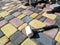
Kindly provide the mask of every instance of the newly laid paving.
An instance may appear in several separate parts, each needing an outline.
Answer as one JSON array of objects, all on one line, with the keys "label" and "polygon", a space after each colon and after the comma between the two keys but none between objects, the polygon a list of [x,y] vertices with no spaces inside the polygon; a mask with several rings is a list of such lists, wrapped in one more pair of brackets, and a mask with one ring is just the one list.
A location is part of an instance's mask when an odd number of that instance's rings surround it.
[{"label": "newly laid paving", "polygon": [[[60,45],[60,19],[60,15],[57,15],[57,13],[55,14],[49,14],[45,12],[41,14],[40,14],[42,10],[40,10],[40,9],[36,7],[36,8],[29,6],[24,6],[23,4],[16,2],[11,2],[7,3],[5,5],[5,2],[3,7],[3,4],[1,10],[2,10],[4,11],[0,11],[0,45]],[[53,25],[57,25],[59,28],[56,28],[48,30],[42,32],[38,32],[38,30],[33,30],[34,34],[33,37],[29,38],[26,36],[26,33],[25,28],[28,24],[31,28],[32,29],[41,28],[47,26]]]}]

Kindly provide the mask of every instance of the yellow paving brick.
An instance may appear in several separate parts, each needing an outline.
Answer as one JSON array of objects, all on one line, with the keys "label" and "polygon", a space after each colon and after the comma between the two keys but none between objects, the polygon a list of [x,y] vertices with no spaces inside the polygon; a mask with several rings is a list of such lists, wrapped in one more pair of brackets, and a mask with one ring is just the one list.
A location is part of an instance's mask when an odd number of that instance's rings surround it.
[{"label": "yellow paving brick", "polygon": [[1,29],[8,38],[18,30],[11,24],[6,24],[8,25],[3,26]]},{"label": "yellow paving brick", "polygon": [[53,20],[57,17],[55,14],[47,14],[46,12],[42,14],[44,16]]},{"label": "yellow paving brick", "polygon": [[35,28],[41,28],[47,25],[45,25],[45,24],[40,21],[39,21],[35,19],[28,24]]},{"label": "yellow paving brick", "polygon": [[24,14],[22,14],[17,17],[17,18],[21,19],[27,15]]},{"label": "yellow paving brick", "polygon": [[12,9],[8,11],[9,13],[13,11],[15,9]]},{"label": "yellow paving brick", "polygon": [[1,14],[0,17],[1,19]]},{"label": "yellow paving brick", "polygon": [[7,6],[11,4],[12,3],[9,3],[5,4],[5,6]]},{"label": "yellow paving brick", "polygon": [[4,45],[5,43],[9,41],[9,39],[5,36],[4,36],[0,38],[0,45]]},{"label": "yellow paving brick", "polygon": [[1,17],[5,17],[5,16],[9,15],[9,12],[5,11],[0,13]]},{"label": "yellow paving brick", "polygon": [[60,31],[59,31],[55,39],[56,41],[60,42]]},{"label": "yellow paving brick", "polygon": [[21,6],[17,7],[20,8],[21,8]]},{"label": "yellow paving brick", "polygon": [[7,12],[11,12],[17,8],[18,8],[19,5],[15,6],[10,10]]},{"label": "yellow paving brick", "polygon": [[21,31],[23,29],[27,26],[27,23],[25,23],[21,25],[21,26],[17,29]]},{"label": "yellow paving brick", "polygon": [[33,13],[30,17],[35,18],[38,14],[37,13]]},{"label": "yellow paving brick", "polygon": [[24,9],[28,8],[28,6],[21,5],[22,8]]},{"label": "yellow paving brick", "polygon": [[20,45],[37,45],[35,42],[28,38]]},{"label": "yellow paving brick", "polygon": [[8,7],[9,6],[6,6],[2,7],[2,9],[7,9]]},{"label": "yellow paving brick", "polygon": [[7,6],[13,3],[14,2],[11,2],[6,4],[4,5]]},{"label": "yellow paving brick", "polygon": [[19,5],[18,5],[17,5],[12,8],[14,9],[19,7]]}]

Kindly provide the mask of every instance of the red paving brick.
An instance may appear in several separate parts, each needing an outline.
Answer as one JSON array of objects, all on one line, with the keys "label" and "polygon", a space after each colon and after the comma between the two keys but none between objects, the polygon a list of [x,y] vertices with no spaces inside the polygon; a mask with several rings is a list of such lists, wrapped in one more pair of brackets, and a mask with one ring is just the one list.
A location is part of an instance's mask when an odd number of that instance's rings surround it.
[{"label": "red paving brick", "polygon": [[21,12],[26,15],[31,15],[33,12],[27,9]]},{"label": "red paving brick", "polygon": [[15,18],[9,21],[9,22],[15,26],[15,27],[19,27],[22,23],[23,25],[23,21],[22,21],[17,18]]},{"label": "red paving brick", "polygon": [[0,27],[1,27],[7,23],[9,23],[7,21],[3,20],[1,21],[0,22]]},{"label": "red paving brick", "polygon": [[42,16],[43,15],[39,15],[34,19],[40,19]]},{"label": "red paving brick", "polygon": [[23,35],[24,33],[27,37],[25,29],[23,29],[22,31]]},{"label": "red paving brick", "polygon": [[60,45],[60,42],[57,42],[56,45]]},{"label": "red paving brick", "polygon": [[58,31],[58,29],[50,29],[52,30],[44,31],[43,33],[54,39]]},{"label": "red paving brick", "polygon": [[50,25],[54,25],[56,21],[48,18],[43,22],[47,25],[50,26]]},{"label": "red paving brick", "polygon": [[14,45],[10,42],[9,42],[5,45]]},{"label": "red paving brick", "polygon": [[18,12],[13,13],[12,15],[16,17],[22,13],[20,12],[16,11]]},{"label": "red paving brick", "polygon": [[60,16],[60,13],[54,13],[58,16]]}]

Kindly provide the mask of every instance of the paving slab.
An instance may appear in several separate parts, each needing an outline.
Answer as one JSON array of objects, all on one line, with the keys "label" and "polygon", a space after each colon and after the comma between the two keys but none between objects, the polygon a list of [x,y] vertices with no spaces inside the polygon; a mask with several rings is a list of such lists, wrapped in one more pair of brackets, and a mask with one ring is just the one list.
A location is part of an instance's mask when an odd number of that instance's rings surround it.
[{"label": "paving slab", "polygon": [[20,15],[21,13],[18,11],[12,14],[12,15],[16,17]]},{"label": "paving slab", "polygon": [[56,23],[54,23],[60,27],[60,16],[57,16],[56,21]]},{"label": "paving slab", "polygon": [[29,38],[28,38],[20,45],[37,45],[36,42],[33,41]]},{"label": "paving slab", "polygon": [[4,20],[4,18],[2,17],[0,17],[0,21]]},{"label": "paving slab", "polygon": [[2,31],[8,38],[17,31],[17,28],[16,28],[11,24],[10,23],[6,25],[1,28]]},{"label": "paving slab", "polygon": [[14,16],[13,15],[9,15],[5,17],[5,20],[8,21],[14,18]]},{"label": "paving slab", "polygon": [[39,15],[36,13],[34,13],[30,15],[30,17],[35,18]]},{"label": "paving slab", "polygon": [[1,27],[9,22],[5,21],[7,20],[3,20],[1,21],[0,22],[0,27]]},{"label": "paving slab", "polygon": [[42,16],[43,15],[38,14],[38,15],[35,19],[39,20]]},{"label": "paving slab", "polygon": [[56,20],[54,20],[47,18],[44,22],[44,24],[49,25],[47,26],[54,25],[56,22]]},{"label": "paving slab", "polygon": [[35,28],[41,28],[47,25],[44,24],[44,23],[35,19],[33,20],[28,24]]},{"label": "paving slab", "polygon": [[54,39],[57,33],[58,33],[58,29],[50,29],[52,30],[44,31],[43,33],[50,37]]},{"label": "paving slab", "polygon": [[43,22],[46,20],[46,17],[42,16],[39,20]]},{"label": "paving slab", "polygon": [[60,45],[60,42],[57,42],[56,45]]},{"label": "paving slab", "polygon": [[0,29],[0,39],[4,34]]},{"label": "paving slab", "polygon": [[31,8],[29,9],[35,13],[38,13],[42,11],[37,8],[32,8],[34,7]]},{"label": "paving slab", "polygon": [[27,23],[25,23],[21,25],[18,29],[18,30],[22,31],[27,25]]},{"label": "paving slab", "polygon": [[17,17],[17,18],[21,19],[25,17],[27,15],[24,14],[22,14]]},{"label": "paving slab", "polygon": [[13,45],[13,43],[9,42],[5,45]]},{"label": "paving slab", "polygon": [[27,23],[28,23],[33,19],[29,16],[25,16],[22,20]]},{"label": "paving slab", "polygon": [[56,36],[55,39],[57,42],[60,42],[60,31],[59,31]]},{"label": "paving slab", "polygon": [[2,45],[6,44],[9,40],[6,36],[4,36],[0,38],[0,45]]},{"label": "paving slab", "polygon": [[36,35],[36,38],[35,36],[31,37],[35,39],[32,40],[35,40],[38,44],[38,45],[42,44],[40,45],[55,45],[56,41],[53,39],[42,33],[38,33],[38,35],[35,31]]},{"label": "paving slab", "polygon": [[26,9],[20,8],[19,7],[18,11],[21,12]]},{"label": "paving slab", "polygon": [[45,12],[41,15],[44,16],[53,20],[55,20],[57,16],[54,14],[49,14]]},{"label": "paving slab", "polygon": [[16,27],[18,27],[24,23],[23,21],[18,19],[19,18],[15,18],[9,21],[9,22]]},{"label": "paving slab", "polygon": [[10,12],[4,11],[0,13],[1,16],[4,17],[10,14],[8,13]]},{"label": "paving slab", "polygon": [[27,9],[21,12],[26,15],[31,15],[33,12]]},{"label": "paving slab", "polygon": [[18,31],[16,33],[10,37],[11,42],[15,45],[19,45],[20,44],[24,41],[26,37],[22,32]]}]

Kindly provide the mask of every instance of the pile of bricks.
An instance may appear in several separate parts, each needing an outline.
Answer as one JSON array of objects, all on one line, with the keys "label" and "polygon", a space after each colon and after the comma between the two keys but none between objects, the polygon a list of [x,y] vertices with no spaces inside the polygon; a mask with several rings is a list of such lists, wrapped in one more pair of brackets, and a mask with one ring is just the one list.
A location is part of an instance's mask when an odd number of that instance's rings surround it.
[{"label": "pile of bricks", "polygon": [[60,26],[60,23],[57,24],[56,21],[59,22],[60,20],[60,15],[57,14],[59,13],[53,14],[49,14],[45,12],[41,14],[42,10],[45,10],[46,12],[46,9],[42,9],[34,8],[29,6],[25,6],[21,4],[20,3],[16,4],[13,2],[9,3],[8,3],[3,6],[2,6],[1,10],[3,11],[0,11],[0,45],[60,45],[60,29],[56,28],[57,29],[52,29],[47,31],[41,32],[37,33],[39,32],[35,32],[33,37],[31,39],[26,36],[25,28],[28,24],[31,28],[31,29],[40,28],[47,26],[53,25],[58,24],[56,25]]}]

